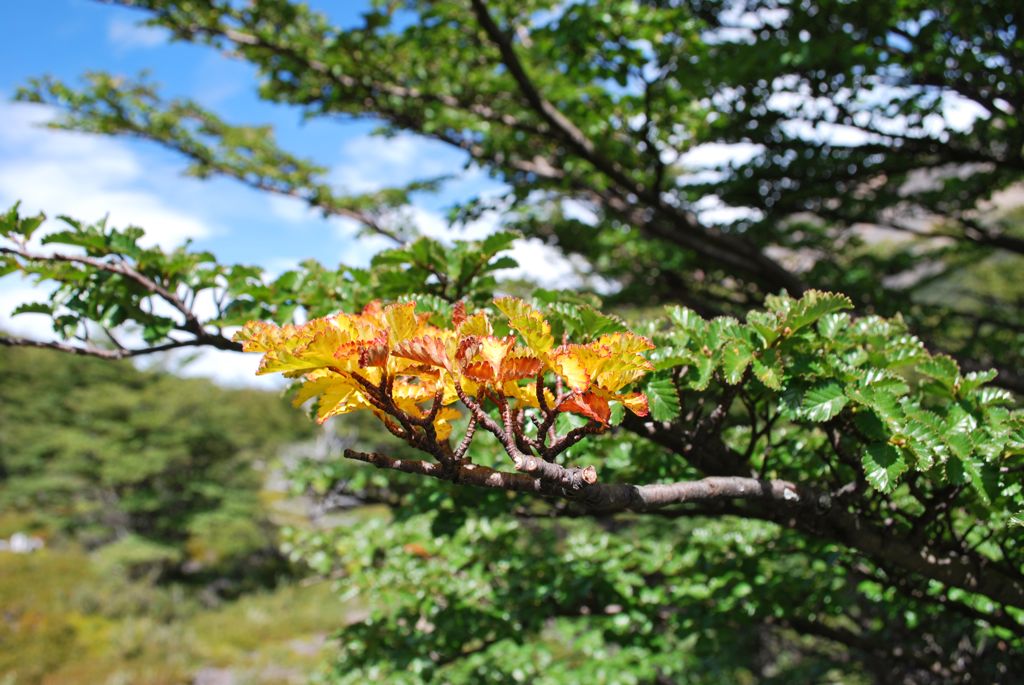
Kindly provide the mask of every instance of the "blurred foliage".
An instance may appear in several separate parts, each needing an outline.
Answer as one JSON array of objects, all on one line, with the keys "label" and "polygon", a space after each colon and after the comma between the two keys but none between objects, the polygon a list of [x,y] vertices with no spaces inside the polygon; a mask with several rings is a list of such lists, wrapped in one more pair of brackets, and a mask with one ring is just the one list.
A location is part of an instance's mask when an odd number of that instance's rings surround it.
[{"label": "blurred foliage", "polygon": [[259,390],[225,390],[204,379],[180,379],[163,372],[138,370],[129,363],[76,358],[51,351],[0,347],[0,374],[5,380],[0,389],[0,510],[21,513],[21,526],[49,537],[74,539],[92,549],[102,548],[100,556],[111,565],[126,565],[140,573],[179,571],[184,565],[220,571],[252,564],[253,555],[274,554],[275,534],[259,497],[264,473],[282,445],[311,435],[312,431],[277,396]]}]

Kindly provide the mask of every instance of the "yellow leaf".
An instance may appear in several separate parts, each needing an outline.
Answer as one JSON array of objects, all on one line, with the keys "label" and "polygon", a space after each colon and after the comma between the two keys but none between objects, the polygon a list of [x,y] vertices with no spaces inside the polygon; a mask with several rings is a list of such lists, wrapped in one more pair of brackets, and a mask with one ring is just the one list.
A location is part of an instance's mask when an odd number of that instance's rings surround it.
[{"label": "yellow leaf", "polygon": [[[451,404],[459,399],[455,386],[455,378],[450,372],[443,372],[440,381],[443,385],[444,390],[444,394],[442,402],[445,405]],[[464,393],[469,396],[476,396],[479,392],[479,387],[478,383],[464,376],[459,376],[459,383]]]},{"label": "yellow leaf", "polygon": [[[280,327],[274,324],[262,321],[249,321],[234,335],[233,340],[242,343],[244,352],[266,352],[278,348],[295,336],[296,327],[292,325]],[[296,341],[294,346],[300,344]]]},{"label": "yellow leaf", "polygon": [[491,336],[470,336],[459,341],[455,353],[456,360],[463,374],[477,381],[484,382],[497,381],[500,377],[503,362],[513,348],[515,341],[513,337],[498,338]]},{"label": "yellow leaf", "polygon": [[453,306],[452,317],[452,324],[455,329],[458,330],[467,317],[465,302],[460,300]]},{"label": "yellow leaf", "polygon": [[465,319],[462,323],[457,326],[457,332],[460,337],[467,336],[489,336],[493,335],[493,330],[490,322],[485,312],[480,311]]},{"label": "yellow leaf", "polygon": [[392,355],[425,364],[448,369],[450,365],[445,343],[441,338],[431,335],[425,335],[405,341],[397,346],[392,351]]},{"label": "yellow leaf", "polygon": [[577,392],[585,392],[591,384],[591,373],[596,370],[600,361],[592,350],[582,345],[562,345],[551,353],[549,360],[554,371],[561,376],[570,389]]},{"label": "yellow leaf", "polygon": [[642,417],[646,417],[649,413],[649,405],[647,397],[644,393],[637,392],[619,397],[624,406],[636,415]]},{"label": "yellow leaf", "polygon": [[332,416],[344,414],[361,409],[371,408],[371,405],[364,395],[359,385],[349,377],[339,375],[332,382],[325,385],[317,412],[317,423],[322,423]]},{"label": "yellow leaf", "polygon": [[456,348],[455,359],[459,366],[463,367],[470,363],[480,352],[482,347],[478,336],[469,336],[459,340]]},{"label": "yellow leaf", "polygon": [[433,384],[417,383],[413,383],[401,380],[396,380],[393,385],[392,396],[396,401],[411,401],[415,403],[423,402],[432,398],[436,391]]},{"label": "yellow leaf", "polygon": [[319,370],[306,375],[306,380],[301,385],[292,399],[292,404],[297,407],[302,405],[307,401],[320,395],[333,383],[339,374],[329,371],[323,370]]},{"label": "yellow leaf", "polygon": [[386,331],[381,330],[377,337],[370,341],[359,343],[359,366],[363,368],[372,367],[381,367],[385,366],[389,357],[389,350]]},{"label": "yellow leaf", "polygon": [[615,357],[635,356],[647,351],[654,349],[654,345],[650,339],[630,332],[619,332],[600,336],[593,344],[596,347],[608,349],[611,355]]},{"label": "yellow leaf", "polygon": [[461,412],[452,408],[442,408],[436,416],[433,423],[437,439],[442,442],[448,439],[452,431],[451,421],[455,420],[461,417]]},{"label": "yellow leaf", "polygon": [[502,360],[499,375],[499,379],[503,381],[524,379],[536,377],[543,369],[543,365],[539,359],[524,350],[516,350],[509,354]]},{"label": "yellow leaf", "polygon": [[629,358],[613,357],[606,357],[593,378],[595,384],[609,391],[614,392],[646,375],[653,367],[648,361],[640,357]]},{"label": "yellow leaf", "polygon": [[392,304],[384,308],[383,313],[384,320],[390,332],[389,339],[392,347],[416,336],[419,331],[420,326],[415,313],[416,302],[406,302],[408,303]]},{"label": "yellow leaf", "polygon": [[480,348],[476,358],[491,365],[497,375],[501,367],[502,362],[509,353],[514,345],[515,341],[510,335],[504,338],[497,338],[489,336],[479,338]]},{"label": "yellow leaf", "polygon": [[545,359],[552,348],[554,343],[550,325],[539,311],[521,299],[513,297],[502,297],[494,300],[494,305],[509,319],[509,325],[521,335],[528,348],[541,359]]},{"label": "yellow leaf", "polygon": [[[358,346],[349,344],[372,340],[374,331],[367,325],[356,326],[351,317],[341,314],[335,316],[319,318],[297,327],[285,327],[281,333],[269,335],[266,339],[277,338],[276,345],[266,352],[258,369],[257,374],[276,372],[303,372],[326,367],[344,370],[355,367],[358,361]],[[351,355],[340,355],[341,351],[351,348]]]},{"label": "yellow leaf", "polygon": [[[520,385],[513,381],[507,381],[502,386],[502,391],[506,396],[516,400],[520,406],[535,408],[539,408],[539,405],[536,393],[536,381],[530,382]],[[547,407],[550,408],[554,407],[555,402],[555,398],[553,394],[546,386],[543,390]]]},{"label": "yellow leaf", "polygon": [[607,399],[598,393],[587,392],[585,393],[574,393],[560,403],[557,408],[560,412],[570,412],[579,414],[603,424],[607,424],[610,417],[610,407]]},{"label": "yellow leaf", "polygon": [[491,364],[483,361],[477,361],[465,365],[462,369],[463,376],[478,382],[485,383],[493,382],[497,380],[494,368]]}]

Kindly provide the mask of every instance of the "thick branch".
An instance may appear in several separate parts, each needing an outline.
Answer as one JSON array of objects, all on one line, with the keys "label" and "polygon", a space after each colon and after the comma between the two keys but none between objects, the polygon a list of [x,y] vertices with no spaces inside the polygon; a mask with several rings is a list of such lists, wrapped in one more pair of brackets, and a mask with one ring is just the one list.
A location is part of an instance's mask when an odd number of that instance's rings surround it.
[{"label": "thick branch", "polygon": [[[557,485],[553,482],[524,473],[510,473],[475,464],[460,464],[456,472],[450,475],[437,463],[420,460],[399,459],[382,454],[345,450],[345,457],[372,464],[377,467],[463,483],[478,487],[530,493],[571,500],[584,506],[589,512],[605,514],[629,510],[646,511],[680,503],[738,499],[754,499],[774,501],[785,506],[797,505],[802,499],[797,486],[787,481],[732,477],[711,477],[693,481],[646,485],[594,483],[578,490]],[[556,465],[536,460],[549,466]]]}]

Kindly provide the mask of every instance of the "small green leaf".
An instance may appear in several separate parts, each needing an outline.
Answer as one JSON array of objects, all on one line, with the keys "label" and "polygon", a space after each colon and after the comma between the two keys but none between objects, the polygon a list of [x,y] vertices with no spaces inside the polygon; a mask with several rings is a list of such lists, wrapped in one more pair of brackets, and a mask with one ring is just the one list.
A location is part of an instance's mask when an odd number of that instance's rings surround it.
[{"label": "small green leaf", "polygon": [[503,255],[489,262],[485,268],[484,271],[488,272],[509,269],[513,269],[519,267],[519,262],[511,256]]},{"label": "small green leaf", "polygon": [[862,455],[862,463],[868,482],[876,489],[884,493],[891,493],[895,487],[898,477],[908,469],[907,464],[900,449],[888,444],[876,443],[866,447]]},{"label": "small green leaf", "polygon": [[672,338],[678,345],[684,345],[693,339],[702,339],[707,327],[707,322],[694,311],[685,307],[673,306],[667,309],[668,317],[675,326],[671,331]]},{"label": "small green leaf", "polygon": [[650,415],[655,421],[671,421],[678,417],[681,412],[681,408],[677,389],[671,378],[655,378],[648,382],[644,390],[649,402]]},{"label": "small green leaf", "polygon": [[995,379],[997,375],[997,371],[993,369],[979,372],[969,372],[961,377],[958,387],[961,394],[964,395]]},{"label": "small green leaf", "polygon": [[976,391],[974,395],[982,406],[998,405],[1014,405],[1014,399],[1013,394],[1003,388],[983,387]]},{"label": "small green leaf", "polygon": [[805,394],[801,403],[801,412],[804,417],[815,422],[827,421],[837,415],[848,402],[841,385],[833,381],[828,381],[816,385],[809,389]]},{"label": "small green leaf", "polygon": [[713,358],[699,353],[692,355],[687,362],[686,372],[680,377],[680,382],[687,388],[699,391],[703,391],[707,389],[714,373],[715,365]]},{"label": "small green leaf", "polygon": [[0,216],[0,234],[8,235],[15,234],[19,235],[26,240],[32,237],[33,234],[46,219],[46,215],[41,213],[32,217],[21,217],[19,211],[20,201],[14,204],[3,216]]},{"label": "small green leaf", "polygon": [[956,362],[950,357],[943,355],[937,355],[919,362],[917,370],[922,374],[936,380],[952,394],[959,378],[959,368]]},{"label": "small green leaf", "polygon": [[53,314],[53,305],[49,303],[36,302],[34,303],[24,303],[19,305],[12,311],[12,315],[15,315],[27,313],[37,313],[50,315]]},{"label": "small green leaf", "polygon": [[832,340],[835,339],[839,332],[848,326],[850,321],[850,316],[844,312],[842,313],[832,313],[824,315],[817,323],[818,330],[822,337]]},{"label": "small green leaf", "polygon": [[735,339],[730,339],[725,342],[722,352],[722,371],[727,383],[734,385],[741,381],[747,368],[753,359],[753,351],[746,341]]},{"label": "small green leaf", "polygon": [[502,251],[510,248],[513,242],[521,236],[517,233],[508,231],[498,231],[488,236],[479,243],[479,251],[489,258]]},{"label": "small green leaf", "polygon": [[779,336],[779,322],[777,317],[770,312],[756,311],[751,311],[746,318],[747,324],[757,331],[763,339],[766,346],[770,346]]},{"label": "small green leaf", "polygon": [[789,307],[782,318],[782,324],[793,332],[816,322],[825,315],[845,309],[853,308],[852,301],[845,295],[814,290],[809,290]]},{"label": "small green leaf", "polygon": [[143,327],[143,337],[146,342],[150,344],[161,340],[167,336],[174,327],[174,321],[170,319],[162,317],[157,317]]},{"label": "small green leaf", "polygon": [[753,370],[756,377],[767,387],[773,390],[781,390],[782,386],[783,368],[782,363],[775,349],[769,349],[753,360]]},{"label": "small green leaf", "polygon": [[972,453],[974,448],[969,435],[965,433],[947,433],[945,436],[945,441],[954,455],[961,459],[967,459]]}]

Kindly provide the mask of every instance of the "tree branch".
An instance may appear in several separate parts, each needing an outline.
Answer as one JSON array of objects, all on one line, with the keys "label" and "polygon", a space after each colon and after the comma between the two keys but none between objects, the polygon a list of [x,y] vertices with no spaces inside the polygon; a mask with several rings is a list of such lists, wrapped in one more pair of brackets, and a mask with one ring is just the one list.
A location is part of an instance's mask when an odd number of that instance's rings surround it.
[{"label": "tree branch", "polygon": [[[378,453],[361,452],[349,449],[343,454],[346,458],[365,462],[382,469],[388,469],[462,483],[478,487],[528,493],[569,500],[580,504],[590,513],[606,514],[630,510],[642,512],[682,503],[737,499],[755,499],[772,501],[789,507],[803,501],[798,486],[787,481],[732,477],[710,477],[699,480],[664,484],[611,484],[591,483],[576,489],[525,473],[510,473],[475,464],[459,464],[457,471],[451,475],[447,474],[441,464],[420,460],[401,459]],[[551,467],[562,468],[554,464],[536,460]]]},{"label": "tree branch", "polygon": [[126,348],[108,349],[78,346],[58,341],[39,341],[20,337],[0,336],[0,346],[17,347],[29,347],[55,350],[76,355],[94,357],[110,360],[118,360],[189,347],[213,346],[219,349],[235,351],[241,351],[241,345],[223,337],[223,344],[214,344],[210,342],[212,338],[170,342],[145,348]]}]

